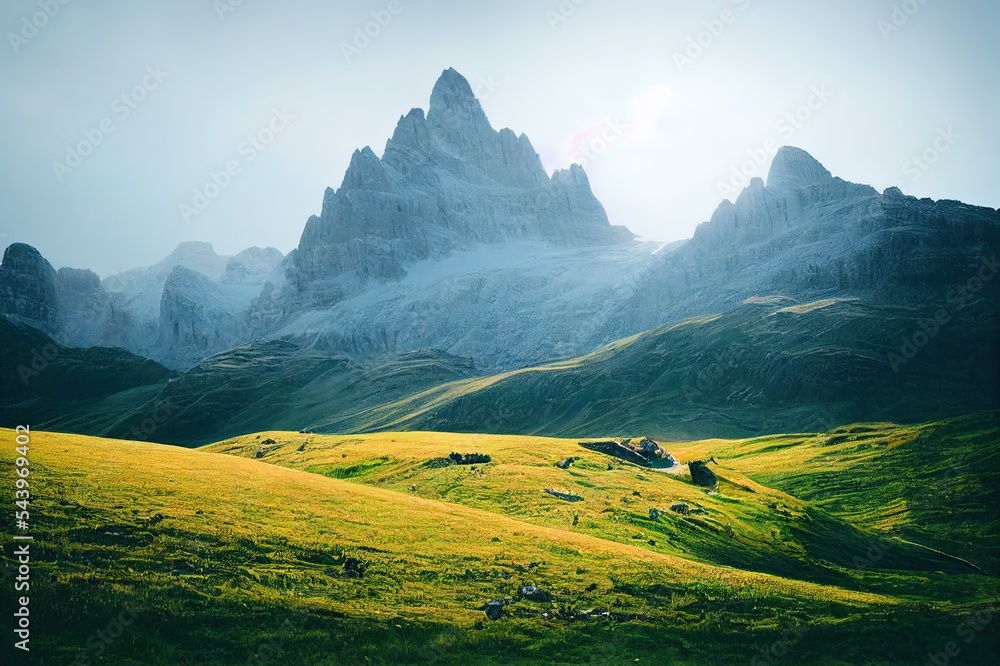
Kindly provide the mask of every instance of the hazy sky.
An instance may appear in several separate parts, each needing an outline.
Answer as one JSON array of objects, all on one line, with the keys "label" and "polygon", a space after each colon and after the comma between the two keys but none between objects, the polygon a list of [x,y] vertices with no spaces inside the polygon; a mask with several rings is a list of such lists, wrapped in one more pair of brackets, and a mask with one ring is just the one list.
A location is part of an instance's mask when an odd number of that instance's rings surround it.
[{"label": "hazy sky", "polygon": [[[102,0],[7,0],[0,10],[6,43],[0,48],[2,158],[0,162],[0,241],[35,244],[55,266],[91,267],[103,275],[156,262],[183,240],[208,240],[223,254],[256,245],[292,250],[309,215],[318,213],[326,186],[338,187],[355,148],[370,145],[380,155],[400,115],[428,104],[431,88],[443,69],[454,66],[470,80],[494,126],[527,133],[549,172],[580,159],[577,149],[605,135],[613,140],[587,164],[593,187],[613,220],[646,237],[665,241],[689,237],[697,223],[707,220],[725,194],[720,188],[745,161],[752,175],[766,175],[772,143],[797,145],[811,152],[836,175],[881,189],[896,184],[908,193],[999,207],[997,172],[1000,44],[995,36],[1000,6],[995,0],[658,0],[503,0],[366,0],[354,2],[235,0]],[[213,178],[223,185],[197,216],[181,214]],[[367,26],[376,36],[346,55],[344,48],[376,17],[386,24]],[[66,155],[82,141],[84,156]],[[926,151],[930,165],[910,161]],[[218,175],[233,161],[233,175]]]}]

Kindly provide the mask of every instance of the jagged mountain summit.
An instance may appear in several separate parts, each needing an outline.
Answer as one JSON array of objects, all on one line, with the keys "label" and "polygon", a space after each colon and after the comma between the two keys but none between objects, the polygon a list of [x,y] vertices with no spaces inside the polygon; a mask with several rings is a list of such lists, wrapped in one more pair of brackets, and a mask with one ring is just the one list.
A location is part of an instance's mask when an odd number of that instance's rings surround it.
[{"label": "jagged mountain summit", "polygon": [[412,263],[448,256],[452,251],[469,249],[477,244],[527,240],[546,241],[562,247],[605,246],[625,244],[634,237],[623,227],[611,227],[604,209],[591,190],[587,176],[579,165],[549,177],[528,138],[508,129],[494,130],[468,82],[452,68],[444,72],[434,87],[428,112],[416,108],[401,118],[380,159],[368,146],[355,153],[339,190],[327,189],[321,214],[308,220],[298,248],[286,262],[292,278],[282,288],[279,307],[327,307],[363,290],[370,284],[403,279]]},{"label": "jagged mountain summit", "polygon": [[252,341],[287,340],[303,348],[368,357],[432,349],[472,360],[479,373],[507,370],[588,353],[609,342],[682,319],[727,311],[755,296],[779,296],[803,303],[828,298],[856,298],[870,303],[908,307],[942,302],[1000,248],[1000,212],[951,201],[917,200],[892,187],[884,192],[837,178],[804,150],[785,146],[775,156],[767,180],[755,179],[732,201],[724,201],[689,241],[667,245],[637,241],[626,228],[612,225],[579,165],[549,176],[528,139],[508,129],[495,131],[466,79],[449,68],[434,85],[427,113],[418,108],[401,117],[380,158],[368,147],[355,152],[339,190],[326,190],[321,213],[307,221],[297,248],[284,258],[279,251],[251,249],[235,257],[219,257],[208,244],[184,243],[165,262],[99,282],[91,272],[53,269],[32,247],[11,245],[0,269],[0,311],[67,344],[121,346],[181,371],[216,353]]},{"label": "jagged mountain summit", "polygon": [[209,355],[243,342],[249,335],[246,314],[253,300],[285,256],[275,248],[251,248],[231,257],[217,254],[209,243],[188,242],[180,244],[169,256],[151,267],[132,269],[102,280],[91,270],[54,267],[33,247],[17,242],[6,249],[0,269],[0,313],[15,323],[30,326],[54,337],[60,343],[73,347],[123,347],[134,353],[156,359],[181,370]]},{"label": "jagged mountain summit", "polygon": [[984,259],[994,258],[1000,249],[1000,211],[947,200],[916,199],[892,187],[881,193],[869,186],[852,183],[832,175],[821,163],[800,148],[782,147],[775,156],[766,181],[755,177],[733,202],[723,201],[708,222],[699,225],[691,240],[673,252],[657,257],[657,267],[629,300],[619,305],[615,321],[621,323],[616,332],[623,335],[684,318],[729,310],[753,296],[779,295],[803,301],[831,298],[857,298],[869,303],[914,307],[932,304],[953,309],[953,293],[978,274]]}]

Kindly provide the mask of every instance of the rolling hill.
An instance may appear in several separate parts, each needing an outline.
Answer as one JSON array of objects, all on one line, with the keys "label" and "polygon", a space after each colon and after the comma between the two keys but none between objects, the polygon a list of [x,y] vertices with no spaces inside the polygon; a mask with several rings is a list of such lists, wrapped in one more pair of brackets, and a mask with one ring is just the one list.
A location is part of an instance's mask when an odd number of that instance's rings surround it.
[{"label": "rolling hill", "polygon": [[[233,656],[291,664],[580,664],[732,664],[781,653],[799,663],[823,665],[915,663],[955,638],[956,628],[989,611],[999,592],[995,578],[903,541],[869,566],[858,565],[877,533],[815,501],[750,480],[788,464],[783,448],[774,463],[761,443],[712,441],[690,444],[690,451],[752,451],[737,472],[728,459],[720,461],[718,495],[694,487],[688,479],[605,459],[569,440],[409,433],[347,438],[291,433],[263,433],[197,449],[33,432],[30,453],[33,487],[32,620],[39,628],[33,654],[47,662],[83,660],[117,663],[232,663]],[[961,647],[965,663],[987,663],[997,646],[995,627],[981,625]],[[455,448],[492,454],[488,464],[435,467],[425,463]],[[950,424],[956,435],[985,440],[996,424],[983,420]],[[551,482],[580,493],[585,501],[569,504],[540,491]],[[121,616],[130,619],[121,636],[107,642],[97,633]],[[583,458],[567,471],[552,461],[570,452]],[[489,620],[483,609],[494,598],[502,603],[501,619]],[[682,499],[694,510],[686,515],[672,513],[665,504]],[[4,446],[0,468],[11,473],[14,450]],[[870,498],[846,492],[842,502],[858,507]],[[646,515],[652,505],[666,509],[657,522]],[[995,458],[979,468],[995,475]],[[740,550],[752,556],[736,567]],[[14,566],[5,550],[5,572]]]},{"label": "rolling hill", "polygon": [[[800,305],[782,298],[759,298],[721,315],[690,320],[622,340],[586,356],[490,377],[452,383],[343,419],[333,418],[314,427],[329,432],[420,430],[602,437],[638,432],[669,438],[744,437],[782,431],[823,431],[855,421],[918,422],[996,408],[1000,403],[1000,359],[995,341],[1000,338],[1000,319],[992,301],[983,300],[949,314],[949,319],[929,341],[923,331],[934,317],[926,311],[868,305],[852,300],[829,300]],[[911,359],[904,358],[904,342],[923,335],[924,344]]]},{"label": "rolling hill", "polygon": [[155,362],[135,355],[123,349],[96,347],[82,349],[62,346],[39,330],[0,318],[0,425],[11,427],[21,423],[40,423],[58,419],[68,430],[97,431],[114,421],[128,418],[136,408],[158,392],[166,383],[171,374],[166,368]]}]

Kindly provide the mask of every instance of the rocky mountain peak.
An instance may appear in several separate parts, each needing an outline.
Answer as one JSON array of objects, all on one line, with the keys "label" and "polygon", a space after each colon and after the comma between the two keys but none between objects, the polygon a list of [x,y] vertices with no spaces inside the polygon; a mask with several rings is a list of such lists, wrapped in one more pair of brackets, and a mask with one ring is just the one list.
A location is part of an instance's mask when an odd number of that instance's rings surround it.
[{"label": "rocky mountain peak", "polygon": [[582,168],[577,165],[550,178],[528,137],[508,129],[494,130],[467,80],[452,68],[443,73],[433,88],[428,113],[416,108],[401,117],[380,159],[369,147],[355,152],[340,189],[326,191],[321,214],[308,220],[296,251],[286,259],[294,279],[283,283],[280,290],[281,316],[304,307],[325,308],[366,289],[369,282],[402,281],[410,265],[478,245],[522,241],[544,241],[570,247],[618,245],[632,240],[632,234],[622,227],[612,227]]},{"label": "rocky mountain peak", "polygon": [[383,163],[369,146],[354,152],[341,187],[348,190],[388,191],[391,187],[391,178]]},{"label": "rocky mountain peak", "polygon": [[48,332],[56,325],[57,302],[55,285],[56,281],[56,271],[37,249],[24,243],[14,243],[7,248],[0,264],[0,313],[17,319]]},{"label": "rocky mountain peak", "polygon": [[473,113],[481,116],[485,119],[481,105],[467,79],[453,68],[449,68],[442,73],[432,91],[429,115],[450,112],[456,112]]},{"label": "rocky mountain peak", "polygon": [[790,146],[785,146],[779,149],[773,160],[767,179],[767,188],[800,188],[831,181],[833,176],[823,165],[804,150]]},{"label": "rocky mountain peak", "polygon": [[263,285],[284,259],[284,255],[278,250],[272,247],[262,248],[254,246],[237,254],[228,261],[221,281],[230,284],[257,285]]},{"label": "rocky mountain peak", "polygon": [[204,274],[214,279],[218,279],[223,273],[229,257],[218,255],[211,243],[202,241],[189,241],[181,243],[165,258],[150,268],[154,273],[166,275],[176,266],[182,266]]}]

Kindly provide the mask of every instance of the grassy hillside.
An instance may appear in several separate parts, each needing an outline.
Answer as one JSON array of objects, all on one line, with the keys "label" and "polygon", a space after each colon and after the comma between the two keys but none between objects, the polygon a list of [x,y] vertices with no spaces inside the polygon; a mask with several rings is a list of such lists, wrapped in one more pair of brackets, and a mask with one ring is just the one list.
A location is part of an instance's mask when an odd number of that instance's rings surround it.
[{"label": "grassy hillside", "polygon": [[[135,378],[128,366],[100,380],[109,386],[97,386],[79,374],[54,372],[46,375],[47,387],[22,414],[44,429],[193,446],[264,430],[306,430],[329,433],[420,430],[595,437],[635,431],[672,439],[737,438],[780,432],[818,432],[858,421],[918,422],[996,408],[1000,400],[1000,315],[987,299],[948,312],[949,319],[910,360],[901,355],[904,339],[918,339],[935,313],[833,300],[807,304],[762,297],[724,314],[685,321],[618,341],[586,356],[488,377],[477,377],[472,362],[437,351],[421,351],[395,356],[361,358],[274,340],[254,342],[212,357],[172,381],[136,389],[152,378]],[[90,396],[81,402],[57,400],[59,390]],[[23,404],[27,396],[15,385],[11,392]],[[103,350],[71,351],[98,357]],[[17,360],[28,352],[5,355]]]},{"label": "grassy hillside", "polygon": [[[751,517],[774,501],[778,533],[803,515],[819,516],[812,504],[742,479],[724,480],[719,496],[707,495],[684,480],[612,462],[613,469],[571,442],[509,438],[457,438],[417,434],[348,439],[282,434],[254,436],[200,450],[36,432],[31,443],[33,546],[32,580],[33,656],[40,663],[80,663],[485,664],[744,664],[775,646],[793,662],[823,665],[916,663],[927,650],[941,650],[965,616],[984,611],[997,597],[997,580],[953,570],[907,551],[881,585],[866,579],[846,585],[823,584],[707,563],[707,534],[732,521],[737,540],[750,539]],[[676,497],[707,508],[686,526],[671,517],[663,519],[672,536],[653,524],[622,527],[644,539],[627,538],[598,515],[605,502],[588,485],[604,478],[620,520]],[[582,494],[575,526],[566,504],[547,495],[548,509],[523,491],[548,482],[552,459],[571,451],[586,458],[566,472],[562,486]],[[461,442],[463,452],[490,452],[495,461],[485,465],[436,468],[440,476],[401,480],[388,473],[393,467],[412,475],[417,457],[437,457]],[[997,635],[986,628],[961,650],[967,664],[989,663]],[[772,532],[755,547],[766,561],[796,549]],[[110,645],[93,638],[123,611],[135,619]],[[534,583],[552,595],[551,601],[516,600],[519,585]],[[270,464],[295,453],[308,457],[315,474]],[[511,596],[499,621],[487,620],[482,604]],[[13,446],[0,448],[0,473],[12,475]],[[640,495],[623,495],[632,505],[614,496],[634,483]],[[253,456],[219,455],[217,449]],[[845,535],[851,526],[833,521]]]},{"label": "grassy hillside", "polygon": [[832,300],[796,306],[786,299],[759,299],[722,315],[685,321],[623,340],[587,356],[492,377],[455,382],[345,418],[333,414],[320,428],[325,432],[420,430],[601,437],[629,431],[670,438],[741,437],[785,431],[815,432],[858,421],[919,422],[993,408],[1000,403],[1000,319],[990,302],[982,301],[950,314],[951,318],[911,360],[893,367],[889,354],[899,354],[904,339],[919,334],[931,313]]},{"label": "grassy hillside", "polygon": [[[40,423],[62,420],[72,431],[81,428],[91,431],[125,416],[164,386],[171,372],[158,363],[135,355],[123,349],[98,347],[87,349],[69,348],[55,342],[41,331],[13,323],[0,315],[0,425],[13,427],[23,422]],[[115,398],[104,402],[110,395]]]},{"label": "grassy hillside", "polygon": [[704,457],[714,456],[723,461],[724,473],[742,473],[760,483],[783,490],[861,528],[892,535],[966,559],[995,576],[1000,574],[1000,413],[986,413],[910,427],[881,424],[862,424],[840,428],[821,435],[768,437],[738,442],[708,441],[677,447],[684,455]]},{"label": "grassy hillside", "polygon": [[[544,526],[569,530],[669,554],[792,578],[881,591],[884,579],[864,576],[866,569],[985,574],[994,564],[998,545],[993,480],[999,467],[994,451],[1000,422],[992,416],[915,427],[857,426],[868,435],[767,438],[745,442],[712,441],[668,446],[681,462],[717,456],[718,493],[695,486],[683,466],[676,472],[646,469],[582,447],[577,440],[433,433],[394,433],[385,435],[333,436],[269,433],[223,442],[206,450],[236,455],[418,496],[492,511]],[[941,493],[952,500],[931,516],[921,511],[928,478],[936,478],[960,459],[981,459],[976,467],[957,467]],[[443,465],[451,452],[478,452],[492,457],[487,465]],[[844,441],[821,449],[822,467],[802,465],[812,442]],[[859,567],[855,559],[883,538],[888,545],[871,566]],[[582,498],[577,502],[563,502],[543,492],[548,488]],[[677,503],[686,503],[693,513],[684,516],[668,509]],[[555,463],[572,456],[577,460],[566,470]],[[807,481],[823,487],[822,493],[811,493]],[[890,522],[870,519],[888,513],[896,519]],[[761,464],[743,450],[760,451]],[[786,460],[795,460],[787,470],[775,469]],[[927,466],[926,458],[940,456],[938,463]],[[913,579],[915,593],[926,579]],[[940,498],[926,498],[926,505],[940,502]],[[865,449],[860,451],[856,440],[863,437]],[[663,515],[651,520],[653,508]]]},{"label": "grassy hillside", "polygon": [[[398,399],[425,388],[469,377],[473,371],[470,361],[438,352],[428,351],[374,359],[361,359],[343,354],[307,349],[286,341],[262,341],[244,345],[209,358],[152,393],[115,395],[88,412],[69,411],[38,424],[48,429],[136,439],[131,430],[153,414],[160,416],[142,436],[151,441],[189,446],[209,443],[231,436],[268,429],[308,430],[329,417],[330,413],[345,415]],[[97,420],[96,414],[111,413],[117,418]],[[116,408],[116,402],[129,405],[124,414]]]}]

